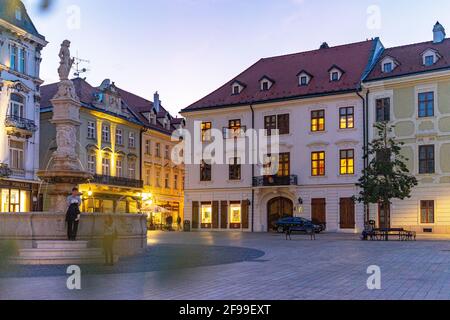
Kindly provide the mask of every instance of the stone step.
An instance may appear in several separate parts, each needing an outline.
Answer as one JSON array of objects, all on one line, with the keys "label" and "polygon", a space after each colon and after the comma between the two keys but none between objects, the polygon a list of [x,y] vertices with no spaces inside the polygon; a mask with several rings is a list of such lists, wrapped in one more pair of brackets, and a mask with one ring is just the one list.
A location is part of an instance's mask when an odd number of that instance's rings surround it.
[{"label": "stone step", "polygon": [[104,252],[100,249],[94,249],[64,249],[63,250],[59,249],[23,249],[19,251],[19,256],[22,257],[31,257],[29,258],[36,257],[102,257]]},{"label": "stone step", "polygon": [[88,242],[86,241],[36,241],[37,250],[38,249],[63,249],[61,250],[68,249],[84,249],[88,248]]},{"label": "stone step", "polygon": [[104,258],[102,257],[42,257],[16,257],[18,258],[11,259],[11,263],[18,265],[78,265],[99,264],[104,264]]}]

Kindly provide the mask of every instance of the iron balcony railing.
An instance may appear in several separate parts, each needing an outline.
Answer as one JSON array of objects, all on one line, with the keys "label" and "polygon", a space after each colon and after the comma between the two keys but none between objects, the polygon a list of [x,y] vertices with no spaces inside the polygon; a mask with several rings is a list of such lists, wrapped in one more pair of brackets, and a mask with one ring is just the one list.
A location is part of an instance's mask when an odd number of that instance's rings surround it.
[{"label": "iron balcony railing", "polygon": [[16,116],[10,115],[9,114],[6,118],[5,124],[7,128],[9,127],[16,128],[32,132],[37,132],[38,128],[34,121]]},{"label": "iron balcony railing", "polygon": [[8,177],[12,175],[12,173],[11,168],[10,170],[7,164],[0,163],[0,177]]},{"label": "iron balcony railing", "polygon": [[141,180],[131,179],[130,178],[116,177],[100,175],[94,175],[93,183],[96,183],[105,185],[120,186],[134,188],[142,189],[145,183]]},{"label": "iron balcony railing", "polygon": [[262,176],[253,178],[253,186],[256,187],[261,187],[282,186],[297,186],[298,184],[298,176],[296,175],[284,176],[270,175],[272,176]]}]

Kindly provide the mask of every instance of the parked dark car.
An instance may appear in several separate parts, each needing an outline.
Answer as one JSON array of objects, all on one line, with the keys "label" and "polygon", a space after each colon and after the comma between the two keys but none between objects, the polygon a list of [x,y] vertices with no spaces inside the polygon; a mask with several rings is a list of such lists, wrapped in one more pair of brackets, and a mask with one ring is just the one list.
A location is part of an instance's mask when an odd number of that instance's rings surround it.
[{"label": "parked dark car", "polygon": [[280,233],[285,232],[289,227],[304,228],[305,232],[307,231],[305,230],[312,228],[314,229],[316,233],[320,233],[326,229],[326,226],[322,224],[315,224],[311,221],[304,218],[298,217],[287,217],[281,219],[277,221],[276,225],[275,230],[276,231]]}]

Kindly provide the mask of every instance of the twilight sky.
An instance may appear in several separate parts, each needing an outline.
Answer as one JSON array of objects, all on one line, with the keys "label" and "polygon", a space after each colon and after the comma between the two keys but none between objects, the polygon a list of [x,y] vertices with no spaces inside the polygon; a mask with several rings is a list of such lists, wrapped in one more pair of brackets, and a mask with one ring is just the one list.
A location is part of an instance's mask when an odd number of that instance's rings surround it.
[{"label": "twilight sky", "polygon": [[103,79],[109,78],[122,88],[152,100],[154,91],[158,90],[165,107],[174,115],[181,109],[201,98],[231,79],[261,58],[278,55],[316,49],[325,41],[331,46],[364,40],[378,35],[386,47],[432,40],[432,26],[438,20],[446,27],[450,36],[450,0],[338,0],[109,0],[57,0],[49,12],[43,13],[38,8],[38,0],[23,0],[39,32],[45,36],[50,43],[44,50],[41,77],[48,83],[57,81],[58,52],[60,43],[66,38],[72,41],[72,54],[91,61],[87,66],[90,70],[85,76],[92,85],[99,85]]}]

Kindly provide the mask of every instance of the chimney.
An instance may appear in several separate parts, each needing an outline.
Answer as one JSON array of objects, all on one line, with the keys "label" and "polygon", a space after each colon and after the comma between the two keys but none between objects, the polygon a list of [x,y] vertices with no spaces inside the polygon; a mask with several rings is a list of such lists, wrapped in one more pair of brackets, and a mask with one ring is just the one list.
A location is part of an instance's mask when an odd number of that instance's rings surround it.
[{"label": "chimney", "polygon": [[320,47],[320,49],[328,49],[329,47],[329,46],[327,42],[323,42]]},{"label": "chimney", "polygon": [[161,102],[159,97],[159,93],[157,92],[155,92],[154,97],[154,107],[157,113],[161,112],[160,111]]},{"label": "chimney", "polygon": [[446,36],[445,29],[438,21],[435,25],[433,29],[433,43],[438,44],[438,43],[442,43],[445,39]]}]

